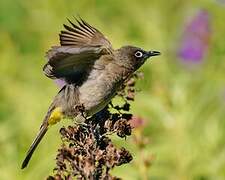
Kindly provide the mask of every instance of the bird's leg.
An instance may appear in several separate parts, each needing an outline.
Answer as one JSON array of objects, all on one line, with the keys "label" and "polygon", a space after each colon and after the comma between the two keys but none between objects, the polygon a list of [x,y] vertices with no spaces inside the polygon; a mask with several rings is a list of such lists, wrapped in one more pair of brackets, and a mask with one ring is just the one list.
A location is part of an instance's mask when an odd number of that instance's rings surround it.
[{"label": "bird's leg", "polygon": [[77,105],[75,106],[74,107],[75,111],[77,115],[76,116],[74,119],[75,121],[74,120],[75,124],[76,124],[80,126],[82,126],[86,129],[88,128],[88,124],[86,123],[87,117],[86,112],[85,114],[84,106],[82,105]]},{"label": "bird's leg", "polygon": [[89,126],[86,122],[86,117],[82,114],[84,113],[79,113],[74,119],[74,123],[78,126],[82,128],[82,131],[88,133],[89,131]]},{"label": "bird's leg", "polygon": [[81,125],[88,125],[85,123],[86,119],[83,115],[84,114],[79,113],[74,119],[76,124]]}]

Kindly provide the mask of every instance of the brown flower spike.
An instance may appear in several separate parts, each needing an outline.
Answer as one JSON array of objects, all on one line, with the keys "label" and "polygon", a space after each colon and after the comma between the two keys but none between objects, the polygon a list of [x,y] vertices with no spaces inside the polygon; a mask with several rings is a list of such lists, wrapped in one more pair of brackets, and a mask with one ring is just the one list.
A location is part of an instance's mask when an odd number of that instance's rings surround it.
[{"label": "brown flower spike", "polygon": [[[137,73],[128,80],[125,84],[121,91],[118,92],[118,96],[123,98],[125,103],[121,106],[113,106],[111,102],[107,107],[95,115],[85,121],[85,124],[79,125],[75,124],[66,128],[64,127],[60,129],[62,144],[56,157],[56,166],[54,169],[54,175],[47,178],[49,180],[71,180],[75,177],[79,180],[84,180],[88,179],[93,180],[97,179],[108,180],[112,180],[121,179],[111,175],[110,170],[117,166],[119,166],[128,163],[132,160],[131,154],[124,148],[119,148],[114,145],[108,135],[115,133],[121,138],[125,138],[130,135],[132,130],[129,121],[132,117],[132,114],[127,113],[130,109],[129,101],[134,100],[135,88],[135,80],[140,77],[140,73]],[[113,108],[114,113],[111,112]]]}]

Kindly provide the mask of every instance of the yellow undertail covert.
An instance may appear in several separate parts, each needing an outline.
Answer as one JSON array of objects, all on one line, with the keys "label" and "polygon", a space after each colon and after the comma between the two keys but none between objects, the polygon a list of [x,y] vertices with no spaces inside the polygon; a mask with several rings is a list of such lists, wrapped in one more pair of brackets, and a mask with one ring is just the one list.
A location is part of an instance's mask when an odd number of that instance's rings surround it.
[{"label": "yellow undertail covert", "polygon": [[61,107],[56,107],[52,112],[48,120],[48,124],[51,125],[53,125],[57,123],[63,118],[62,109]]}]

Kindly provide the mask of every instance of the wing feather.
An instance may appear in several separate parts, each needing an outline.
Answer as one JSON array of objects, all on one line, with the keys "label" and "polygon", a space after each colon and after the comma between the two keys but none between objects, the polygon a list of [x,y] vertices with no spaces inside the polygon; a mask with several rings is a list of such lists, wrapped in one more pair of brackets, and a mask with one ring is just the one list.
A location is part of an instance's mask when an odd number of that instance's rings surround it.
[{"label": "wing feather", "polygon": [[61,31],[59,35],[60,43],[61,46],[54,46],[45,54],[48,60],[47,64],[42,68],[46,76],[53,79],[64,79],[69,82],[78,83],[83,77],[87,75],[91,68],[94,64],[102,55],[111,53],[113,50],[111,43],[108,40],[101,32],[92,26],[82,19],[80,17],[80,20],[76,19],[77,24],[73,23],[72,21],[68,19],[69,25],[63,25],[65,29]]},{"label": "wing feather", "polygon": [[[112,46],[108,39],[98,30],[92,26],[82,19],[80,17],[80,20],[76,19],[76,21],[78,25],[74,24],[71,20],[68,19],[68,23],[69,22],[71,26],[65,25],[64,23],[64,26],[65,30],[60,32],[60,43],[62,46],[66,46],[71,45],[72,42],[74,46],[100,45],[106,48],[111,50],[112,48]],[[70,38],[70,40],[68,44],[68,39],[63,38],[65,37]]]}]

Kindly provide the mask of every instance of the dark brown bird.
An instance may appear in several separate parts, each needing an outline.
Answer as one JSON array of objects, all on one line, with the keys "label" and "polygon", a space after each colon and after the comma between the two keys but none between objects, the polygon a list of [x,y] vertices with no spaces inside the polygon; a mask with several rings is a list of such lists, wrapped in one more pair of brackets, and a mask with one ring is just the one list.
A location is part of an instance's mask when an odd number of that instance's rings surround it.
[{"label": "dark brown bird", "polygon": [[[47,53],[48,62],[44,66],[43,70],[46,76],[52,79],[61,79],[66,82],[63,88],[58,93],[51,104],[40,128],[39,132],[28,151],[22,165],[22,169],[26,167],[34,151],[50,126],[58,122],[64,117],[74,118],[80,121],[84,121],[85,117],[90,117],[104,108],[110,101],[127,78],[139,68],[149,57],[158,55],[161,53],[157,51],[146,51],[140,48],[132,46],[124,46],[118,49],[113,49],[111,44],[107,38],[98,30],[81,19],[77,20],[77,24],[75,24],[69,20],[70,26],[64,25],[65,30],[61,31],[59,35],[60,39],[60,46],[53,46]],[[81,112],[81,106],[83,110]]]}]

